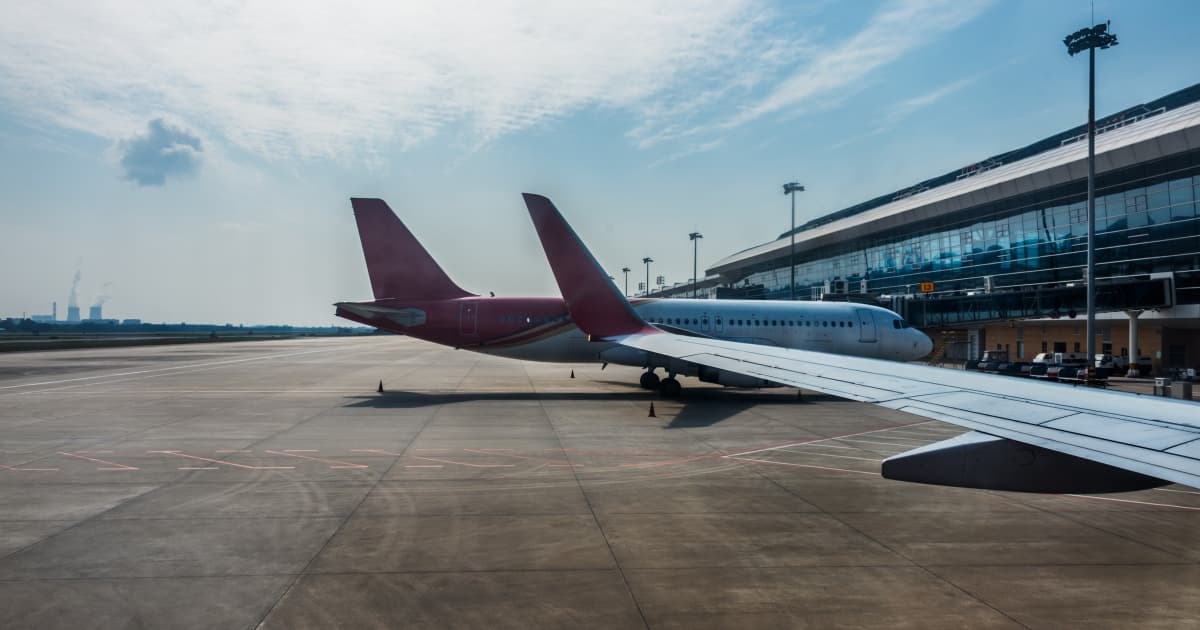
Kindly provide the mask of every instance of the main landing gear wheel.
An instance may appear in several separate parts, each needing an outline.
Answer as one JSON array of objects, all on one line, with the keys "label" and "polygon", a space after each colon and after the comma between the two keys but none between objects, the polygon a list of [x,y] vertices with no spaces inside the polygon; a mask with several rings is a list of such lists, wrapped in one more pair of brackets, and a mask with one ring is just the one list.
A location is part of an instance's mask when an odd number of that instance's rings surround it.
[{"label": "main landing gear wheel", "polygon": [[660,393],[663,397],[670,398],[678,397],[681,393],[682,388],[680,382],[673,377],[669,377],[662,380],[659,386]]},{"label": "main landing gear wheel", "polygon": [[648,371],[642,374],[640,378],[640,386],[645,389],[655,389],[659,387],[660,379],[654,372]]}]

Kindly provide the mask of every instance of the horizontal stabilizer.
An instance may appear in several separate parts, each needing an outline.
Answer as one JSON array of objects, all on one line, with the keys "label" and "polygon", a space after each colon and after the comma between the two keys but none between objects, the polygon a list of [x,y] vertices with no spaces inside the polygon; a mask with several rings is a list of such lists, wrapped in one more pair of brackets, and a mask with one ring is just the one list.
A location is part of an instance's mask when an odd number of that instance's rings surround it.
[{"label": "horizontal stabilizer", "polygon": [[882,476],[889,479],[938,485],[997,490],[1048,493],[1099,493],[1133,491],[1166,485],[1170,482],[1105,464],[1028,444],[975,432],[969,432],[953,438],[932,444],[888,458],[882,463]]}]

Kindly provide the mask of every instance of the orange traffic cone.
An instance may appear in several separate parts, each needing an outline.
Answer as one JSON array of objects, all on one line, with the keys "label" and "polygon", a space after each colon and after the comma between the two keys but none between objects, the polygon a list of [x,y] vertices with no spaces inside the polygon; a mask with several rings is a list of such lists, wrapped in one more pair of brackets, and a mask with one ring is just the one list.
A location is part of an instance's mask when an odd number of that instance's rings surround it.
[{"label": "orange traffic cone", "polygon": [[570,373],[570,378],[573,379],[575,378],[575,375],[573,369],[572,369]]},{"label": "orange traffic cone", "polygon": [[651,401],[649,409],[648,417],[652,418],[656,418],[657,416],[655,412],[655,409],[653,401]]},{"label": "orange traffic cone", "polygon": [[380,379],[377,391],[379,393],[383,393],[384,391],[382,381]]}]

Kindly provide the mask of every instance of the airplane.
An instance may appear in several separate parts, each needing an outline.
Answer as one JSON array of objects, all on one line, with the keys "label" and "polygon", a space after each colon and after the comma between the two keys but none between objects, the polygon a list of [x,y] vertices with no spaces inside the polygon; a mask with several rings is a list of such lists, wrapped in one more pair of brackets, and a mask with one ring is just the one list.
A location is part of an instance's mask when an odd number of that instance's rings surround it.
[{"label": "airplane", "polygon": [[[668,361],[657,362],[657,355],[615,344],[591,343],[574,322],[562,297],[485,297],[463,290],[446,273],[382,199],[352,198],[352,204],[375,300],[335,303],[337,316],[384,330],[466,350],[519,359],[560,363],[599,362],[646,368],[639,385],[668,397],[679,395],[682,389],[676,375],[698,376],[699,380],[734,387],[778,387],[768,380],[688,364],[681,369]],[[877,306],[847,303],[740,300],[641,299],[632,302],[642,317],[663,329],[683,335],[905,361],[920,359],[932,350],[932,341],[893,312]],[[654,371],[662,367],[669,376],[661,380]]]},{"label": "airplane", "polygon": [[1174,482],[1200,488],[1200,406],[1186,401],[1050,383],[1013,379],[1008,377],[800,349],[773,347],[680,334],[648,322],[608,280],[604,271],[549,199],[539,195],[525,194],[526,205],[573,321],[593,343],[614,344],[655,355],[676,368],[717,370],[847,398],[965,427],[971,432],[891,457],[882,462],[883,478],[960,487],[1047,493],[1104,493],[1152,488]]}]

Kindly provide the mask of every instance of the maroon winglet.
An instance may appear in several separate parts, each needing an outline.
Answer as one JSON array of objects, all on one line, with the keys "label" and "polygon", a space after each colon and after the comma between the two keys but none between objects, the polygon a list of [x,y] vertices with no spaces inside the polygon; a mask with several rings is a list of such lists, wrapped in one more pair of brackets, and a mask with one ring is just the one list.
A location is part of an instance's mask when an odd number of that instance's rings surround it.
[{"label": "maroon winglet", "polygon": [[657,332],[638,316],[581,240],[548,198],[539,195],[524,193],[524,199],[546,255],[573,320],[585,333],[594,338],[604,338],[639,333]]},{"label": "maroon winglet", "polygon": [[436,300],[452,299],[473,296],[454,283],[383,200],[374,198],[351,198],[352,203],[373,292],[376,299],[399,298],[405,299]]}]

